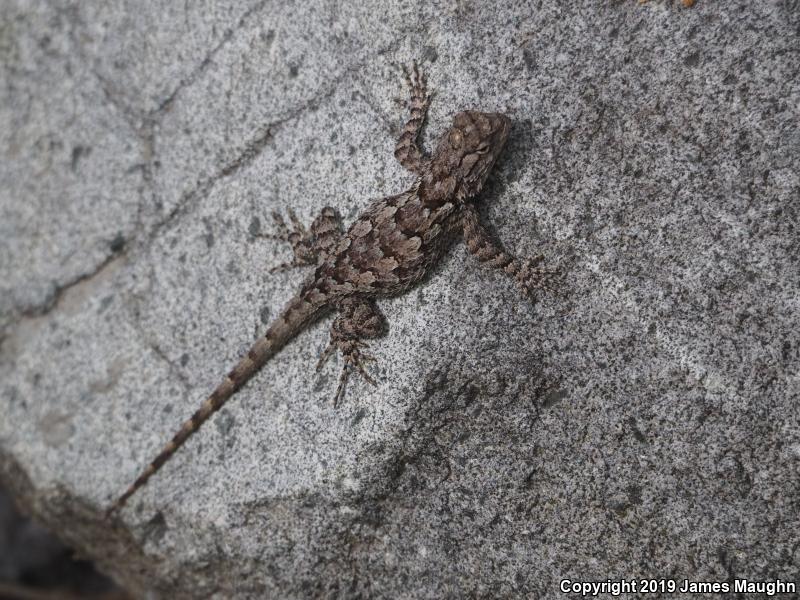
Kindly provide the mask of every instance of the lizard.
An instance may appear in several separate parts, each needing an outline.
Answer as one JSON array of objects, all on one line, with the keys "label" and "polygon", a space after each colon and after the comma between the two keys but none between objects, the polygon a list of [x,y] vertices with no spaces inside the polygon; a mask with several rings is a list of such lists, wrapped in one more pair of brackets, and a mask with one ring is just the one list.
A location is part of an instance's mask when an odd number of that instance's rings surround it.
[{"label": "lizard", "polygon": [[509,136],[512,121],[504,114],[469,110],[458,112],[430,155],[424,152],[418,139],[431,101],[425,76],[414,61],[412,69],[403,69],[410,96],[408,103],[409,116],[396,143],[394,154],[401,165],[416,176],[413,185],[402,193],[374,201],[344,233],[338,212],[325,206],[308,231],[290,210],[291,229],[277,212],[273,214],[279,237],[292,245],[294,259],[272,270],[313,265],[314,271],[263,334],[135,480],[106,512],[107,519],[116,511],[160,469],[188,439],[276,354],[308,325],[329,313],[337,312],[330,329],[330,339],[317,364],[317,371],[337,349],[344,360],[334,399],[334,406],[342,399],[349,374],[355,368],[367,382],[374,383],[363,364],[373,358],[365,353],[369,341],[384,334],[388,326],[374,300],[404,293],[429,273],[452,242],[461,235],[469,252],[486,265],[503,270],[530,296],[536,287],[548,287],[546,278],[557,271],[535,267],[541,258],[522,260],[503,249],[481,222],[475,202]]}]

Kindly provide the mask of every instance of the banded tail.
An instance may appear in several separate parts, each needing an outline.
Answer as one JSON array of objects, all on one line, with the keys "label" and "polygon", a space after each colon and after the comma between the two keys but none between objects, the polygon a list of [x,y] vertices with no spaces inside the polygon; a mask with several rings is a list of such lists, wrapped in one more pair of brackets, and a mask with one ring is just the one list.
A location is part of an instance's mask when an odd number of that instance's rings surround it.
[{"label": "banded tail", "polygon": [[197,430],[217,411],[221,408],[232,395],[254,376],[266,362],[280,350],[298,333],[324,310],[324,303],[310,301],[301,295],[290,303],[268,329],[264,337],[260,338],[204,402],[201,406],[182,426],[156,457],[104,514],[108,519],[113,513],[123,507],[127,500],[148,481]]}]

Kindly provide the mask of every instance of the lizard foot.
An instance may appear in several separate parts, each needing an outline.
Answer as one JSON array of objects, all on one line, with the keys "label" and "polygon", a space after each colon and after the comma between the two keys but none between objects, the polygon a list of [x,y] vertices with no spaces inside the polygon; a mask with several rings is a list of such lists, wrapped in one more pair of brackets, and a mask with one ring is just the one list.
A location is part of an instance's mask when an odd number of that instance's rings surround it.
[{"label": "lizard foot", "polygon": [[375,381],[369,374],[364,367],[364,362],[374,362],[375,358],[370,355],[363,353],[362,350],[368,347],[368,344],[359,340],[343,340],[337,342],[331,341],[321,356],[317,364],[317,371],[319,371],[323,365],[331,355],[337,349],[342,353],[344,360],[344,364],[342,369],[334,398],[334,407],[338,406],[339,401],[343,399],[345,392],[347,382],[351,371],[355,368],[365,380],[372,385],[376,385]]},{"label": "lizard foot", "polygon": [[543,260],[543,256],[539,255],[533,259],[528,259],[524,260],[514,275],[515,280],[517,284],[527,296],[532,297],[535,290],[540,289],[553,293],[558,291],[554,284],[556,279],[560,272],[558,269],[542,268],[535,267]]},{"label": "lizard foot", "polygon": [[287,211],[292,227],[288,226],[281,214],[276,211],[271,214],[275,223],[276,233],[262,236],[281,241],[287,242],[291,245],[294,255],[292,260],[270,268],[271,273],[286,271],[293,268],[306,266],[315,264],[315,257],[311,248],[312,236],[299,219],[290,207]]},{"label": "lizard foot", "polygon": [[427,81],[425,75],[420,70],[415,59],[410,70],[403,65],[403,73],[406,83],[410,90],[409,108],[421,110],[424,115],[430,103],[431,95],[427,89]]}]

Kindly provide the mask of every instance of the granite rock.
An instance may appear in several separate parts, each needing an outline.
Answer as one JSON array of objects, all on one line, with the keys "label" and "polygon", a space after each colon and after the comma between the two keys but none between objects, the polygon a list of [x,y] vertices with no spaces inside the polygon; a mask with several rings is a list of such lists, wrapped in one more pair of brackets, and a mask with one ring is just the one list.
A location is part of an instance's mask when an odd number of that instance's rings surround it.
[{"label": "granite rock", "polygon": [[[800,183],[800,63],[796,60],[800,23],[796,2],[634,2],[271,2],[243,2],[9,3],[0,34],[0,145],[0,478],[32,515],[138,596],[149,597],[414,597],[558,597],[560,582],[635,578],[797,580],[800,561],[800,359],[798,214]],[[402,190],[411,181],[391,154],[403,118],[401,65],[421,61],[434,91],[427,144],[464,108],[504,111],[514,120],[510,141],[480,201],[482,211],[506,246],[521,255],[542,254],[565,273],[559,293],[529,303],[502,274],[484,271],[457,245],[423,287],[380,304],[391,326],[387,336],[375,345],[377,388],[355,379],[342,406],[331,406],[339,366],[335,360],[317,375],[312,368],[327,339],[327,321],[314,326],[284,350],[175,456],[109,527],[101,513],[194,409],[293,294],[304,273],[268,274],[269,267],[289,258],[288,247],[257,236],[270,228],[270,212],[291,207],[308,222],[323,205],[336,206],[349,222],[371,199]]]}]

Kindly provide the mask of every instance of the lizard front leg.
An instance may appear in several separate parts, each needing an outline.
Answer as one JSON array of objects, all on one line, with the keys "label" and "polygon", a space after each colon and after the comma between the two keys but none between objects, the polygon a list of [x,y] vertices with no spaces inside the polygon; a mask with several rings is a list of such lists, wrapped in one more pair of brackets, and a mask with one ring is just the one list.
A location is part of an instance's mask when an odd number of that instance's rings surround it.
[{"label": "lizard front leg", "polygon": [[294,256],[292,261],[270,268],[271,272],[281,271],[296,267],[315,265],[337,244],[343,233],[341,219],[336,210],[326,206],[314,220],[307,230],[299,220],[292,209],[287,210],[292,225],[291,229],[286,223],[281,215],[277,212],[272,213],[277,229],[277,234],[269,236],[289,243],[292,247]]},{"label": "lizard front leg", "polygon": [[521,260],[504,250],[500,244],[494,239],[480,222],[477,211],[473,205],[465,205],[462,219],[464,239],[467,249],[482,263],[490,267],[502,269],[506,273],[511,276],[526,295],[531,296],[536,288],[552,289],[549,283],[548,278],[556,274],[557,270],[535,268],[535,264],[541,260],[541,256],[533,260],[529,259]]},{"label": "lizard front leg", "polygon": [[408,103],[410,115],[397,142],[394,153],[396,157],[403,167],[416,174],[420,173],[422,165],[426,159],[418,144],[418,138],[425,119],[430,101],[430,96],[427,91],[425,76],[420,72],[415,61],[410,74],[404,67],[404,75],[411,92],[411,96]]},{"label": "lizard front leg", "polygon": [[351,370],[355,367],[365,380],[375,386],[374,381],[364,368],[364,362],[375,359],[362,351],[369,346],[362,340],[378,337],[386,332],[386,321],[372,300],[352,296],[338,304],[339,315],[334,319],[330,332],[330,340],[317,365],[318,371],[336,349],[341,352],[345,362],[341,372],[334,400],[334,407],[343,398],[346,384]]}]

